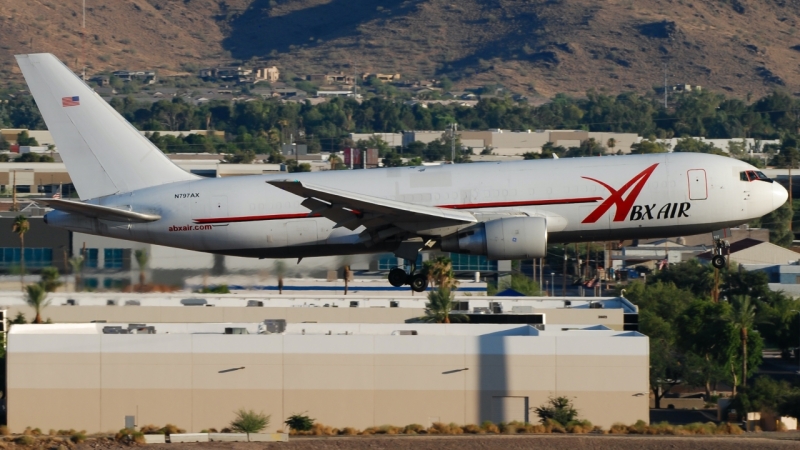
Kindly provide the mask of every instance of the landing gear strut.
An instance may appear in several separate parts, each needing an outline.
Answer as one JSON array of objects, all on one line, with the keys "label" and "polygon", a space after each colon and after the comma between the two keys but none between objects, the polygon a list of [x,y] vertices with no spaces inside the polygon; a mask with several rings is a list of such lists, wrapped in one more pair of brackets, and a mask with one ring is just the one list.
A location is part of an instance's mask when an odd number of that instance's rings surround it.
[{"label": "landing gear strut", "polygon": [[388,279],[391,285],[395,287],[401,287],[404,285],[410,285],[411,289],[416,292],[422,292],[426,290],[428,285],[427,277],[421,273],[415,273],[415,268],[412,263],[410,274],[401,268],[399,267],[392,269],[388,275]]},{"label": "landing gear strut", "polygon": [[730,246],[729,242],[725,240],[714,238],[714,249],[712,250],[712,254],[711,263],[713,267],[717,269],[721,269],[725,267],[727,262],[724,254],[723,254],[726,248],[727,250]]}]

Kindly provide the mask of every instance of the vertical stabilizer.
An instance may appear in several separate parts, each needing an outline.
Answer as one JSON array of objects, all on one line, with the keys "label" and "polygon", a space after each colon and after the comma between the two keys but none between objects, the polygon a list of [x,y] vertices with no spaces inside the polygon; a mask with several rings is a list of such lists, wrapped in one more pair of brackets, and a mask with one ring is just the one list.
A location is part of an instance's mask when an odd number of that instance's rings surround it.
[{"label": "vertical stabilizer", "polygon": [[52,54],[16,55],[17,61],[46,124],[52,135],[80,198],[84,200],[179,181],[191,180],[197,178],[175,165],[157,148]]}]

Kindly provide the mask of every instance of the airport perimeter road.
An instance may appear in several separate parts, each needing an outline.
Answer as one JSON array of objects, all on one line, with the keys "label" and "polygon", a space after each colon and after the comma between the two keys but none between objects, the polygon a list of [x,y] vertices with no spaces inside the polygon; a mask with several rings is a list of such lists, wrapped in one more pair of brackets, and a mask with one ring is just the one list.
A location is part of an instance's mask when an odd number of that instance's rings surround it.
[{"label": "airport perimeter road", "polygon": [[738,450],[747,449],[759,450],[800,448],[800,433],[776,433],[775,434],[712,437],[634,436],[616,436],[600,435],[596,436],[554,435],[522,436],[415,436],[401,437],[379,436],[318,438],[310,437],[292,437],[289,443],[211,443],[148,445],[148,449],[174,450],[181,448],[196,450],[259,450],[264,449],[289,450],[373,450],[385,449],[412,450],[518,450],[535,448],[568,450],[577,449],[651,450],[670,449],[710,450],[734,448]]}]

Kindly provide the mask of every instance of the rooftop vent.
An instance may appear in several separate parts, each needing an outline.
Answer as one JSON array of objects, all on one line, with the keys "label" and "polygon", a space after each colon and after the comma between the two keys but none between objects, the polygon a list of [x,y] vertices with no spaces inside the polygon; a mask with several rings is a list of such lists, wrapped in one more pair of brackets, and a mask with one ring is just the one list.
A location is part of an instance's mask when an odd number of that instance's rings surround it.
[{"label": "rooftop vent", "polygon": [[226,327],[225,329],[225,333],[223,334],[230,335],[236,334],[238,335],[242,335],[249,334],[248,330],[246,328],[240,327]]},{"label": "rooftop vent", "polygon": [[396,330],[391,333],[391,335],[399,335],[403,336],[408,335],[418,335],[418,332],[415,330]]},{"label": "rooftop vent", "polygon": [[255,300],[248,300],[246,306],[249,307],[262,307],[264,306],[264,302],[263,301]]},{"label": "rooftop vent", "polygon": [[259,334],[264,334],[283,333],[286,328],[286,320],[282,319],[277,319],[269,320],[263,320],[263,323],[259,324]]},{"label": "rooftop vent", "polygon": [[203,306],[207,305],[207,301],[205,299],[199,298],[186,298],[188,299],[183,299],[179,302],[185,306]]},{"label": "rooftop vent", "polygon": [[140,306],[141,304],[139,300],[126,300],[124,304],[126,306]]},{"label": "rooftop vent", "polygon": [[124,329],[120,326],[105,326],[102,330],[103,334],[129,334],[129,331],[126,329]]}]

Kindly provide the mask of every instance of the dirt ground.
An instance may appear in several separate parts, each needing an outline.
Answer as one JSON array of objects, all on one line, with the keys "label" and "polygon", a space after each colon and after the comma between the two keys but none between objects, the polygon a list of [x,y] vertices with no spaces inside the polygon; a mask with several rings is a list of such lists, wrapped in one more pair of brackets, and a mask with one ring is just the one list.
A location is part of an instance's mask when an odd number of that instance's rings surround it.
[{"label": "dirt ground", "polygon": [[[776,433],[733,437],[701,437],[580,435],[492,436],[422,436],[400,437],[378,436],[318,438],[303,437],[290,439],[289,443],[209,443],[148,445],[147,450],[259,450],[263,449],[298,450],[380,450],[387,449],[410,450],[478,450],[499,449],[506,450],[529,449],[605,449],[624,450],[696,449],[710,450],[734,448],[738,450],[753,449],[765,450],[774,449],[800,448],[800,433]],[[78,446],[76,450],[111,449],[105,446],[87,444]]]}]

